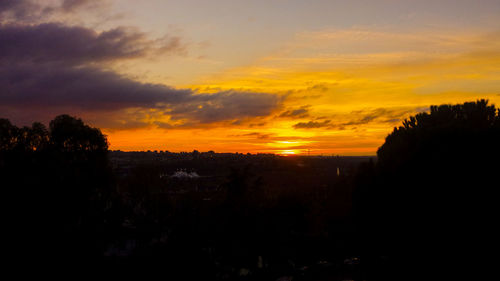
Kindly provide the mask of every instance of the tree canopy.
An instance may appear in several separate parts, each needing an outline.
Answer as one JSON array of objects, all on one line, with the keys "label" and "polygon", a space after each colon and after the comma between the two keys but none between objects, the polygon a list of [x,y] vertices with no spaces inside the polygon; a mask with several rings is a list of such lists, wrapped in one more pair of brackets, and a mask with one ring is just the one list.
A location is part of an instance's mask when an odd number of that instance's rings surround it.
[{"label": "tree canopy", "polygon": [[48,130],[43,124],[36,122],[29,126],[19,128],[6,119],[0,119],[0,178],[5,198],[8,198],[8,205],[11,211],[12,224],[9,231],[16,230],[16,239],[24,239],[22,246],[29,248],[30,252],[48,251],[69,257],[73,255],[101,253],[103,237],[95,237],[105,234],[110,222],[106,217],[114,196],[114,190],[111,171],[108,161],[108,141],[99,129],[87,125],[80,119],[66,115],[60,115],[51,121]]},{"label": "tree canopy", "polygon": [[31,151],[49,150],[63,152],[67,151],[74,152],[78,151],[97,152],[103,153],[108,151],[108,143],[106,138],[99,129],[88,126],[80,119],[67,115],[60,115],[50,122],[49,130],[41,123],[37,122],[33,123],[31,127],[26,126],[21,128],[16,127],[7,119],[0,119],[0,151],[5,152],[16,150]]},{"label": "tree canopy", "polygon": [[422,260],[429,261],[438,255],[442,261],[439,266],[446,264],[458,264],[492,246],[496,217],[495,213],[500,162],[500,111],[493,105],[489,105],[487,99],[462,104],[431,106],[430,112],[417,114],[406,120],[389,134],[377,153],[378,157],[377,163],[362,166],[357,176],[357,214],[366,245],[377,248],[375,252],[384,250],[413,268],[423,266]]},{"label": "tree canopy", "polygon": [[464,157],[471,158],[486,157],[498,152],[500,125],[500,111],[496,109],[494,105],[488,105],[488,100],[479,100],[475,102],[467,102],[463,104],[431,106],[430,113],[420,113],[405,120],[402,125],[394,129],[392,133],[388,135],[385,142],[379,149],[377,154],[380,165],[386,168],[395,168],[399,165],[405,165],[415,161],[434,159],[438,158],[442,161],[447,161],[442,157]]}]

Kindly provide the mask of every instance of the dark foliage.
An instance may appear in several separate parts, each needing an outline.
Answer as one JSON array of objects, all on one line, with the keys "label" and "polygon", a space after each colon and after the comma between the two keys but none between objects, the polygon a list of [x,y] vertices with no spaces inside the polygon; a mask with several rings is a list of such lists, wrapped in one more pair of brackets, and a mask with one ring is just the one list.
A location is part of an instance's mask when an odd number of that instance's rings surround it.
[{"label": "dark foliage", "polygon": [[422,113],[410,118],[392,132],[378,151],[378,159],[339,157],[280,157],[273,155],[218,154],[213,152],[174,153],[166,152],[109,152],[106,138],[99,130],[86,125],[79,119],[65,115],[57,116],[47,128],[38,122],[29,127],[18,128],[5,119],[0,119],[0,175],[4,194],[2,202],[8,211],[5,231],[10,247],[6,252],[9,260],[30,266],[34,263],[87,266],[126,273],[157,274],[177,280],[272,280],[291,275],[296,280],[398,280],[428,272],[429,267],[470,266],[483,250],[491,248],[495,239],[497,173],[500,169],[500,114],[495,107],[483,100],[464,104],[432,106],[430,113]]},{"label": "dark foliage", "polygon": [[[87,126],[79,119],[62,114],[51,121],[48,129],[36,122],[30,127],[18,128],[5,119],[0,119],[0,175],[5,193],[4,204],[10,212],[6,230],[11,247],[7,253],[9,260],[25,266],[41,265],[50,270],[55,263],[60,267],[70,266],[94,268],[99,267],[122,272],[144,272],[157,273],[180,280],[204,279],[209,280],[273,280],[286,275],[307,275],[333,268],[331,263],[317,265],[320,260],[336,260],[337,265],[342,264],[344,256],[352,254],[347,249],[353,230],[349,217],[351,185],[346,176],[339,177],[336,172],[339,167],[347,175],[362,158],[286,158],[269,155],[217,154],[213,152],[171,153],[142,152],[138,153],[109,152],[107,140],[98,129]],[[190,171],[198,171],[202,176],[195,178],[178,178],[171,176],[181,168]]]},{"label": "dark foliage", "polygon": [[400,268],[422,272],[429,266],[444,268],[447,264],[453,268],[462,265],[470,268],[474,259],[493,245],[494,222],[496,218],[496,194],[499,187],[497,174],[500,168],[500,114],[495,107],[484,100],[455,105],[432,106],[430,113],[421,113],[405,121],[388,136],[385,143],[378,149],[378,163],[361,167],[358,177],[357,213],[362,228],[363,240],[366,252],[388,255],[398,262]]},{"label": "dark foliage", "polygon": [[9,212],[8,236],[18,243],[12,243],[11,259],[15,259],[40,261],[53,259],[59,261],[95,256],[99,257],[106,242],[112,234],[113,222],[110,211],[115,201],[111,171],[107,158],[108,146],[106,139],[99,130],[86,125],[79,119],[64,114],[52,120],[48,131],[43,124],[35,123],[30,127],[18,128],[5,119],[0,119],[0,176],[5,194],[4,202]]}]

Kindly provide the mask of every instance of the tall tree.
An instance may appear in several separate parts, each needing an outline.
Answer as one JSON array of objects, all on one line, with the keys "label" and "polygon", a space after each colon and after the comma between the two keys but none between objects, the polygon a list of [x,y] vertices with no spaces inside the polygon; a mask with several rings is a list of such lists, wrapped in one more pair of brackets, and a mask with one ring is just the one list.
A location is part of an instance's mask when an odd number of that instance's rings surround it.
[{"label": "tall tree", "polygon": [[0,119],[0,178],[7,203],[11,212],[10,218],[12,224],[8,231],[13,231],[16,239],[21,238],[28,251],[51,252],[62,256],[95,255],[101,254],[109,233],[110,220],[107,216],[116,197],[110,167],[108,161],[108,141],[99,129],[88,126],[80,119],[66,115],[60,115],[50,122],[49,131],[42,123],[35,123],[30,127],[17,128],[6,119]]},{"label": "tall tree", "polygon": [[454,105],[431,106],[429,113],[421,113],[411,117],[387,136],[385,143],[378,150],[378,160],[377,165],[357,177],[371,180],[361,180],[358,189],[358,204],[361,224],[370,241],[369,245],[384,245],[377,250],[389,249],[393,255],[402,260],[412,261],[427,259],[437,255],[448,261],[459,262],[479,253],[477,249],[486,249],[493,244],[492,235],[496,219],[495,213],[498,184],[497,174],[500,169],[500,130],[499,122],[500,114],[494,105],[489,105],[486,99]]}]

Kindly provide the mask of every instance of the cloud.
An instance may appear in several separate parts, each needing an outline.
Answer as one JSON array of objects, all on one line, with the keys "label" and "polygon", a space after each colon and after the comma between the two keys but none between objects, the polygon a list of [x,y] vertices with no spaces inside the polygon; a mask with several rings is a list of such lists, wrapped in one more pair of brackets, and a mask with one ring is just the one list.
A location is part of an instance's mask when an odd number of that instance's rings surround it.
[{"label": "cloud", "polygon": [[[313,91],[326,92],[330,89],[324,84],[317,84],[307,88],[306,91]],[[338,83],[333,83],[331,84],[335,85]]]},{"label": "cloud", "polygon": [[187,119],[202,123],[206,123],[243,118],[269,115],[282,102],[278,96],[271,94],[247,92],[227,91],[210,94],[200,94],[188,89],[177,89],[163,85],[143,83],[126,78],[116,73],[93,67],[54,67],[50,65],[20,64],[18,65],[0,65],[0,101],[1,107],[14,107],[28,109],[33,108],[69,108],[87,111],[105,111],[120,110],[128,108],[147,108],[159,110],[175,119]]},{"label": "cloud", "polygon": [[169,112],[174,119],[187,118],[192,118],[203,123],[210,123],[219,121],[261,116],[265,116],[269,115],[281,104],[282,100],[279,96],[273,94],[235,91],[225,91],[212,94],[204,94],[190,95],[197,101],[194,103],[185,103],[174,108]]},{"label": "cloud", "polygon": [[102,32],[97,32],[88,28],[76,26],[67,26],[56,23],[48,23],[36,25],[0,25],[0,61],[14,61],[18,63],[22,61],[29,61],[39,63],[56,62],[71,65],[77,65],[131,58],[145,56],[151,53],[178,53],[184,51],[184,47],[179,37],[167,37],[160,40],[149,40],[145,34],[133,29],[120,27]]},{"label": "cloud", "polygon": [[115,63],[134,58],[155,57],[167,54],[180,54],[185,52],[185,45],[179,37],[167,36],[157,39],[151,39],[144,33],[136,29],[119,27],[99,32],[90,28],[79,26],[70,26],[63,23],[40,23],[38,16],[59,12],[73,12],[80,9],[97,5],[99,1],[83,0],[67,0],[49,4],[33,1],[0,1],[0,16],[6,15],[11,19],[21,19],[17,21],[0,21],[0,111],[14,121],[24,122],[32,118],[48,119],[57,114],[66,113],[88,116],[95,124],[115,128],[133,128],[153,125],[163,128],[179,128],[228,121],[236,124],[255,117],[268,116],[281,106],[283,98],[274,94],[244,91],[227,90],[203,95],[191,89],[178,89],[164,85],[139,82],[109,69]]},{"label": "cloud", "polygon": [[[382,123],[397,123],[401,121],[410,114],[422,112],[429,109],[426,107],[404,107],[400,108],[379,108],[353,111],[347,116],[338,115],[334,117],[339,119],[349,117],[348,121],[334,123],[330,120],[326,120],[322,122],[315,121],[301,122],[293,125],[293,128],[298,129],[312,129],[321,128],[343,130],[347,127],[352,126],[366,125],[373,122]],[[316,120],[320,120],[324,118],[316,118]]]},{"label": "cloud", "polygon": [[311,121],[307,122],[300,122],[292,126],[296,129],[307,129],[320,128],[329,127],[330,125],[331,120],[326,120],[322,122]]},{"label": "cloud", "polygon": [[307,109],[311,106],[310,105],[306,105],[296,109],[290,109],[285,111],[278,115],[278,118],[303,118],[308,116],[309,114],[309,110]]},{"label": "cloud", "polygon": [[88,110],[114,110],[129,107],[152,107],[159,103],[186,102],[192,94],[189,90],[177,90],[166,86],[140,83],[111,72],[92,67],[75,68],[71,67],[55,67],[51,65],[19,64],[15,65],[0,66],[0,102],[5,105],[28,107],[36,107],[40,106],[47,107],[68,106]]},{"label": "cloud", "polygon": [[254,132],[250,133],[235,135],[230,135],[227,137],[250,137],[263,140],[264,139],[269,139],[274,134],[265,134],[257,132]]},{"label": "cloud", "polygon": [[12,12],[17,12],[18,10],[20,11],[22,7],[26,5],[30,1],[22,0],[4,0],[0,1],[0,13],[11,11]]},{"label": "cloud", "polygon": [[410,108],[378,108],[370,110],[364,110],[352,111],[351,115],[355,116],[357,115],[361,117],[351,121],[338,125],[344,127],[342,126],[362,125],[370,123],[374,121],[385,123],[395,123],[400,122],[403,118],[412,113],[425,111],[429,108],[425,107],[415,107]]},{"label": "cloud", "polygon": [[[44,23],[31,25],[8,24],[0,25],[0,109],[14,116],[27,116],[26,112],[33,111],[38,116],[42,115],[41,107],[48,114],[68,112],[91,113],[107,116],[108,120],[97,120],[98,123],[118,127],[135,127],[143,125],[154,124],[164,128],[178,127],[224,121],[241,122],[241,119],[270,115],[282,103],[282,98],[274,94],[237,91],[224,91],[208,94],[201,94],[189,89],[178,89],[160,84],[142,83],[106,69],[108,63],[127,59],[182,51],[183,47],[178,37],[167,37],[156,40],[149,40],[145,34],[133,29],[117,28],[102,32],[79,26],[68,26],[58,23]],[[77,8],[89,1],[64,1],[68,8]],[[20,5],[2,1],[2,11],[11,10]]]},{"label": "cloud", "polygon": [[[0,18],[17,19],[18,20],[29,20],[33,18],[39,14],[41,9],[39,5],[28,0],[2,0],[0,3]],[[0,19],[0,23],[3,21]]]},{"label": "cloud", "polygon": [[253,123],[249,124],[250,129],[251,128],[256,127],[262,127],[268,124],[265,122],[261,122],[259,123]]},{"label": "cloud", "polygon": [[53,16],[59,16],[71,14],[88,9],[93,10],[105,7],[109,4],[107,0],[71,0],[49,1],[19,0],[0,0],[0,22],[16,22],[33,23],[42,21],[49,19]]},{"label": "cloud", "polygon": [[73,12],[79,9],[87,7],[95,7],[101,5],[102,5],[103,0],[63,0],[60,6],[60,9],[65,12]]}]

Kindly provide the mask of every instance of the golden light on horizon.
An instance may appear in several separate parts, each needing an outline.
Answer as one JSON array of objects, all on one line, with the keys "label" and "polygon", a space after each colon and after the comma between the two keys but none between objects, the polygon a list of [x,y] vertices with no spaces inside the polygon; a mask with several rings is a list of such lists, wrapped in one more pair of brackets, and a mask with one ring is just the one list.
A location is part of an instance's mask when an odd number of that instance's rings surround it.
[{"label": "golden light on horizon", "polygon": [[282,150],[280,151],[278,152],[280,153],[276,153],[283,156],[290,156],[299,154],[298,151],[294,150]]},{"label": "golden light on horizon", "polygon": [[[461,2],[451,6],[441,1],[421,1],[416,5],[402,1],[350,7],[352,1],[314,1],[298,8],[297,1],[287,1],[287,12],[283,13],[283,3],[263,1],[239,2],[222,9],[218,0],[193,6],[181,1],[153,1],[148,6],[139,1],[127,1],[129,5],[108,5],[109,13],[130,15],[119,19],[101,21],[100,15],[86,12],[56,13],[49,1],[35,1],[38,5],[27,5],[26,9],[44,8],[47,18],[26,18],[17,23],[0,17],[0,32],[11,34],[18,44],[7,44],[0,67],[8,77],[0,82],[0,112],[20,125],[28,125],[35,121],[45,122],[63,112],[78,117],[107,133],[111,149],[136,150],[203,151],[300,154],[311,150],[316,154],[373,155],[389,133],[406,118],[429,109],[430,105],[451,104],[487,99],[493,104],[500,105],[500,5],[490,3],[484,6]],[[113,45],[103,41],[110,33],[117,37]],[[253,20],[246,20],[246,11],[251,11]],[[76,42],[81,37],[81,46],[67,47]],[[173,2],[179,10],[170,9]],[[97,28],[95,22],[105,22]],[[186,18],[185,13],[197,15]]]}]

